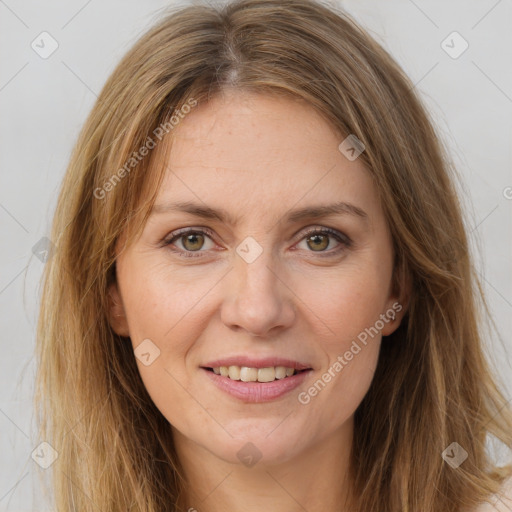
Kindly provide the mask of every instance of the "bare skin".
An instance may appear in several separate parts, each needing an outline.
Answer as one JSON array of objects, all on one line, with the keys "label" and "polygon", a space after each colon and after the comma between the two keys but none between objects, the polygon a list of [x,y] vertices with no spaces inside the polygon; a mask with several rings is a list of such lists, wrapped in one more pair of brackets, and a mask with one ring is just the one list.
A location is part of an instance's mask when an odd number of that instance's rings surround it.
[{"label": "bare skin", "polygon": [[[382,338],[397,329],[406,308],[396,308],[402,299],[392,293],[393,250],[391,236],[373,182],[360,160],[351,161],[337,149],[343,138],[316,111],[302,101],[230,91],[194,108],[176,127],[168,172],[155,202],[159,207],[151,216],[140,238],[117,254],[117,284],[112,287],[111,323],[117,333],[130,337],[134,350],[147,338],[161,353],[147,366],[137,359],[140,375],[154,403],[171,424],[177,452],[193,491],[188,496],[189,506],[201,512],[236,511],[340,511],[349,498],[351,486],[349,459],[353,436],[353,416],[373,378]],[[266,402],[249,402],[233,396],[214,384],[206,363],[225,357],[244,355],[255,358],[280,357],[307,364],[310,369],[298,388]],[[328,205],[344,201],[364,212],[364,216],[348,212],[288,221],[289,212],[309,206]],[[179,200],[226,211],[233,222],[201,217],[160,207]],[[362,332],[376,324],[380,329],[351,357],[344,357]],[[250,263],[236,251],[240,247],[263,251]],[[251,466],[239,453],[245,445],[245,450],[257,463]],[[390,309],[395,313],[384,322],[376,323]],[[180,228],[190,228],[194,233],[175,235]],[[325,384],[315,391],[309,391],[320,378]],[[308,228],[317,228],[317,235],[305,233]],[[250,236],[258,245],[244,245]],[[211,234],[196,233],[201,228],[211,230]],[[342,356],[342,369],[333,369]],[[323,233],[329,227],[340,235]]]}]

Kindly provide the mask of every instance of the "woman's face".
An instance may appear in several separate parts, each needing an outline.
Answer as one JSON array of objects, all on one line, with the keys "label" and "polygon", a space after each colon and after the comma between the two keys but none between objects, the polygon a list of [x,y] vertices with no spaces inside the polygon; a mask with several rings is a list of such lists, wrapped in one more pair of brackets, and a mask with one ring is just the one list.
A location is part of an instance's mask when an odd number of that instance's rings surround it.
[{"label": "woman's face", "polygon": [[229,462],[239,462],[245,454],[271,464],[282,462],[339,433],[351,433],[353,415],[368,389],[375,371],[382,336],[396,329],[404,311],[392,291],[392,240],[371,177],[353,151],[340,151],[341,138],[318,113],[302,101],[235,92],[195,107],[172,131],[175,137],[168,169],[151,215],[140,238],[117,255],[117,284],[112,289],[112,326],[121,335],[130,336],[142,380],[156,406],[172,425],[174,436]]}]

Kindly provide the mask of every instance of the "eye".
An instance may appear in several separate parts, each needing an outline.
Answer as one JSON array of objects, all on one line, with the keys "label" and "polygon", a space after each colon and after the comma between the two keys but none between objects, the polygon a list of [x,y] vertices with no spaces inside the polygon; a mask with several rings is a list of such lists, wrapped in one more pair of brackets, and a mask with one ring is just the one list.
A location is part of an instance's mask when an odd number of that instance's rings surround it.
[{"label": "eye", "polygon": [[[345,249],[350,247],[352,243],[351,239],[347,236],[337,231],[330,228],[320,228],[316,227],[308,229],[300,242],[304,241],[306,248],[309,252],[326,253],[325,256],[330,256],[337,255]],[[333,245],[331,241],[333,239],[337,240],[338,247],[332,250],[327,251],[328,248]]]},{"label": "eye", "polygon": [[[184,257],[198,257],[190,253],[199,252],[205,252],[200,250],[204,246],[207,239],[212,243],[211,237],[213,236],[213,232],[205,228],[197,229],[189,229],[185,228],[176,232],[172,233],[172,237],[164,242],[165,247],[175,245],[175,241],[177,240],[178,250],[172,249],[171,250]],[[206,250],[213,248],[207,244]]]}]

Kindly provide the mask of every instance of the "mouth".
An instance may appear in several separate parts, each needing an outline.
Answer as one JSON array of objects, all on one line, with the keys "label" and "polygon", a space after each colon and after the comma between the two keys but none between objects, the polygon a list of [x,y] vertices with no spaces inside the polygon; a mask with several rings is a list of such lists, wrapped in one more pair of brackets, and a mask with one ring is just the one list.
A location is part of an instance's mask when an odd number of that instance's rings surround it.
[{"label": "mouth", "polygon": [[223,392],[245,403],[259,403],[273,401],[285,396],[304,382],[307,377],[313,370],[311,366],[294,361],[280,358],[255,359],[243,356],[209,362],[201,368],[210,382]]}]

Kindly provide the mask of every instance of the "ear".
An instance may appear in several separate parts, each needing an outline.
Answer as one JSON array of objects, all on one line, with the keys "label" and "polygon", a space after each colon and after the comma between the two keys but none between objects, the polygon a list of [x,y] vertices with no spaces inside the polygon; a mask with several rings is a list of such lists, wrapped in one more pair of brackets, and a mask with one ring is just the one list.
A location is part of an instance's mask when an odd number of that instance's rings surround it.
[{"label": "ear", "polygon": [[111,326],[115,333],[121,336],[128,337],[129,333],[128,325],[124,307],[118,288],[117,282],[113,282],[108,289],[108,314],[110,326]]},{"label": "ear", "polygon": [[394,332],[400,325],[403,318],[408,310],[412,291],[412,285],[411,276],[403,264],[399,264],[394,268],[391,290],[390,294],[386,303],[386,310],[382,313],[385,317],[384,326],[382,333],[383,336],[388,336]]}]

